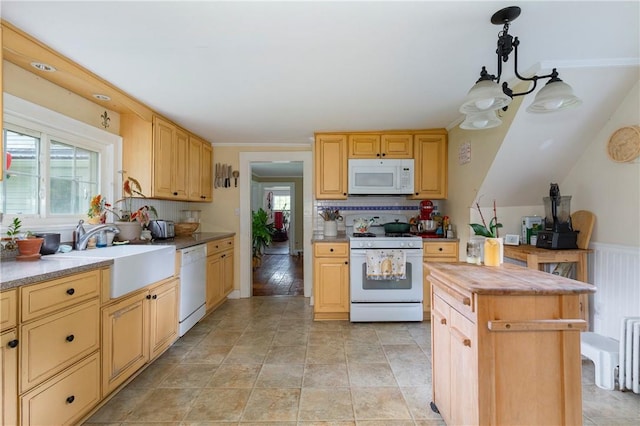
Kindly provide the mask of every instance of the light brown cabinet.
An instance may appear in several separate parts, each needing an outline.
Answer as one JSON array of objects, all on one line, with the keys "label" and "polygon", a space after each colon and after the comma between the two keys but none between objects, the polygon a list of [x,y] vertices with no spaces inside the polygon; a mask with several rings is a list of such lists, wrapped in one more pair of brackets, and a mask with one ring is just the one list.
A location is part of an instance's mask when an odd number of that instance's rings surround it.
[{"label": "light brown cabinet", "polygon": [[[423,262],[458,262],[458,251],[459,243],[456,241],[440,241],[437,239],[425,239],[423,242]],[[431,308],[431,302],[430,298],[431,288],[430,284],[426,276],[428,272],[428,268],[424,268],[423,287],[423,308],[424,314],[423,318],[426,320],[430,318]]]},{"label": "light brown cabinet", "polygon": [[212,185],[212,166],[213,162],[212,153],[213,152],[211,144],[191,134],[189,138],[188,165],[188,201],[210,202],[213,198]]},{"label": "light brown cabinet", "polygon": [[17,323],[17,289],[10,289],[0,293],[0,332],[12,328],[16,327]]},{"label": "light brown cabinet", "polygon": [[[211,172],[213,150],[210,144],[194,135],[189,133],[173,123],[155,115],[152,122],[147,121],[134,114],[121,114],[120,133],[123,138],[123,169],[127,171],[127,175],[136,178],[140,183],[144,194],[152,198],[182,201],[212,201],[212,170]],[[191,152],[197,147],[200,151],[197,158]],[[191,146],[191,138],[195,142]],[[203,144],[198,146],[196,142]]]},{"label": "light brown cabinet", "polygon": [[20,346],[18,361],[18,390],[20,410],[20,424],[73,424],[92,409],[100,401],[101,395],[99,379],[100,363],[100,294],[102,270],[94,270],[19,288],[20,312],[19,330]]},{"label": "light brown cabinet", "polygon": [[506,264],[498,268],[458,263],[427,263],[432,290],[432,366],[433,402],[447,424],[477,425],[482,424],[519,425],[582,424],[580,331],[586,329],[586,322],[579,318],[579,294],[593,292],[589,285],[557,276],[549,277],[542,272]]},{"label": "light brown cabinet", "polygon": [[0,425],[5,426],[12,426],[18,424],[18,343],[16,327],[0,334],[0,413]]},{"label": "light brown cabinet", "polygon": [[448,148],[446,131],[438,132],[435,131],[431,133],[414,135],[414,157],[415,161],[414,194],[413,199],[447,199],[447,168]]},{"label": "light brown cabinet", "polygon": [[233,237],[229,237],[207,243],[207,270],[206,275],[207,279],[206,294],[206,308],[208,313],[213,310],[223,303],[227,295],[233,291],[234,285],[234,275],[233,271],[234,265],[234,242]]},{"label": "light brown cabinet", "polygon": [[125,296],[102,308],[102,344],[103,348],[102,383],[103,396],[109,394],[139,369],[166,349],[177,339],[178,331],[179,284],[177,278],[168,278],[130,296]]},{"label": "light brown cabinet", "polygon": [[314,320],[342,319],[349,319],[350,303],[349,280],[349,243],[322,243],[315,242],[314,247],[313,271],[314,305]]},{"label": "light brown cabinet", "polygon": [[402,159],[413,158],[413,136],[410,134],[350,134],[348,137],[348,158],[352,159]]},{"label": "light brown cabinet", "polygon": [[188,133],[168,121],[162,119],[154,115],[153,122],[153,192],[154,197],[177,200],[187,200],[187,160],[188,144],[189,138]]},{"label": "light brown cabinet", "polygon": [[323,134],[317,134],[315,138],[314,151],[314,177],[315,199],[347,199],[347,135]]}]

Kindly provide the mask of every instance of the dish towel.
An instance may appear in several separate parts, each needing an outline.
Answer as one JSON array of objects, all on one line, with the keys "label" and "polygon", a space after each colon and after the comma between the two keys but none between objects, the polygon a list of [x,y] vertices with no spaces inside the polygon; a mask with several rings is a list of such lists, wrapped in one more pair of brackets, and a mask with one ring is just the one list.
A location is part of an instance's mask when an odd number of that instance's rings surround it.
[{"label": "dish towel", "polygon": [[366,277],[371,280],[401,280],[406,279],[406,255],[404,250],[366,250]]}]

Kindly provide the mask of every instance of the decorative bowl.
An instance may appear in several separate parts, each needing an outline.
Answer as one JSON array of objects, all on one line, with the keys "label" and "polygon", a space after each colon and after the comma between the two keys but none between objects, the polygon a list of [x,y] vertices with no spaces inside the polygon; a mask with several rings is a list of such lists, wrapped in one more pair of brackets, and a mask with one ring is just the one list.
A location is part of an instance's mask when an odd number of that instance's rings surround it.
[{"label": "decorative bowl", "polygon": [[196,222],[180,222],[174,224],[175,236],[191,236],[198,228],[200,224]]}]

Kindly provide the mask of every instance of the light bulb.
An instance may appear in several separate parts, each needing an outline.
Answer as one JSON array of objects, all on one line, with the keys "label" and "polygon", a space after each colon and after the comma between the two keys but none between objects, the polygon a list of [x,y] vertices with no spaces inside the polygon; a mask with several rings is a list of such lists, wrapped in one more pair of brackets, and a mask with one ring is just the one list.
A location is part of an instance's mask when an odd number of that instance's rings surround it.
[{"label": "light bulb", "polygon": [[484,99],[480,99],[475,101],[474,103],[476,107],[480,110],[486,110],[490,108],[495,102],[495,98],[488,98]]}]

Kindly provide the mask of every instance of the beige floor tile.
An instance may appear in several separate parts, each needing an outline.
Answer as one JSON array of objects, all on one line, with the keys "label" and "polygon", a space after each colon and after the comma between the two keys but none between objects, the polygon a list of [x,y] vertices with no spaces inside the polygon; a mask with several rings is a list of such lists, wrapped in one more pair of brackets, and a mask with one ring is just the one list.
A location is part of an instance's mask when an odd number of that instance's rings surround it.
[{"label": "beige floor tile", "polygon": [[250,389],[204,389],[198,396],[193,403],[185,417],[185,420],[190,422],[197,421],[201,422],[206,421],[239,421],[249,398],[251,391]]},{"label": "beige floor tile", "polygon": [[396,363],[389,363],[399,386],[431,386],[432,383],[431,368],[430,364],[426,363]]},{"label": "beige floor tile", "polygon": [[407,405],[399,388],[395,387],[359,388],[351,388],[356,421],[365,420],[411,420],[411,416]]},{"label": "beige floor tile", "polygon": [[262,366],[258,364],[250,364],[246,365],[240,364],[222,364],[215,372],[206,387],[221,388],[252,388],[256,380]]},{"label": "beige floor tile", "polygon": [[234,346],[211,346],[202,342],[190,350],[185,356],[182,361],[184,363],[196,363],[221,364],[227,356],[233,347]]},{"label": "beige floor tile", "polygon": [[437,413],[433,412],[430,407],[430,404],[432,400],[432,386],[422,386],[420,387],[401,387],[401,392],[403,393],[405,400],[414,419],[442,420],[441,416]]},{"label": "beige floor tile", "polygon": [[246,346],[263,347],[269,347],[271,344],[275,334],[275,331],[245,331],[241,336],[236,343],[236,345]]},{"label": "beige floor tile", "polygon": [[357,345],[348,343],[344,345],[348,363],[384,363],[388,361],[383,349],[381,345]]},{"label": "beige floor tile", "polygon": [[244,421],[266,421],[270,422],[291,421],[297,420],[297,413],[299,405],[300,395],[300,389],[280,389],[276,388],[262,389],[256,388],[252,393],[247,404],[241,420]]},{"label": "beige floor tile", "polygon": [[308,341],[310,345],[343,345],[343,336],[341,330],[328,330],[316,330],[312,329],[309,334],[309,341]]},{"label": "beige floor tile", "polygon": [[349,379],[346,364],[309,364],[305,366],[303,382],[303,387],[345,387],[349,386]]},{"label": "beige floor tile", "polygon": [[303,388],[301,394],[298,420],[303,421],[331,421],[354,420],[353,408],[351,400],[351,394],[349,388]]},{"label": "beige floor tile", "polygon": [[342,345],[331,346],[309,345],[307,349],[307,353],[306,364],[328,364],[335,363],[344,364],[346,361],[344,346]]},{"label": "beige floor tile", "polygon": [[265,364],[304,364],[306,359],[307,345],[299,345],[297,346],[272,346],[265,359]]},{"label": "beige floor tile", "polygon": [[87,423],[91,424],[122,421],[146,398],[152,389],[126,387],[110,400],[93,415],[90,418]]},{"label": "beige floor tile", "polygon": [[406,345],[383,345],[384,351],[388,359],[391,364],[398,363],[428,363],[429,359],[421,347],[416,344],[410,344]]},{"label": "beige floor tile", "polygon": [[306,329],[301,329],[285,330],[279,329],[276,333],[273,340],[273,346],[285,346],[308,345],[309,333]]},{"label": "beige floor tile", "polygon": [[261,364],[265,358],[268,350],[268,346],[261,346],[257,347],[253,346],[245,346],[235,345],[229,353],[223,362],[225,364]]},{"label": "beige floor tile", "polygon": [[356,345],[367,345],[369,346],[379,344],[378,336],[374,328],[349,328],[342,331],[342,332],[345,343],[345,345],[351,344]]},{"label": "beige floor tile", "polygon": [[212,377],[217,368],[217,365],[205,364],[182,364],[176,366],[158,386],[160,388],[200,388],[205,387]]},{"label": "beige floor tile", "polygon": [[209,334],[202,339],[200,343],[204,345],[219,346],[231,346],[235,345],[235,344],[242,334],[242,331],[230,331],[222,330],[218,328],[214,330]]},{"label": "beige floor tile", "polygon": [[372,387],[399,386],[388,363],[380,364],[350,363],[348,366],[349,377],[351,386],[356,387]]},{"label": "beige floor tile", "polygon": [[378,337],[380,341],[384,345],[398,345],[415,344],[415,341],[407,329],[389,329],[383,329],[377,330]]},{"label": "beige floor tile", "polygon": [[255,386],[261,388],[300,388],[302,384],[304,365],[300,364],[287,365],[283,364],[264,364],[262,367]]},{"label": "beige floor tile", "polygon": [[173,389],[169,391],[166,389],[155,389],[148,393],[146,397],[129,416],[126,417],[125,421],[153,422],[181,421],[188,411],[191,404],[200,392],[200,389]]},{"label": "beige floor tile", "polygon": [[176,368],[177,364],[164,364],[155,362],[151,364],[132,381],[128,386],[131,388],[156,388],[162,380],[169,375],[172,370]]}]

